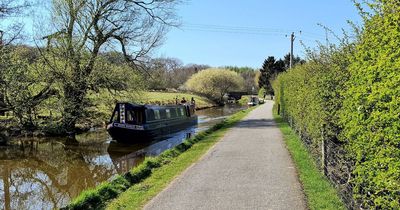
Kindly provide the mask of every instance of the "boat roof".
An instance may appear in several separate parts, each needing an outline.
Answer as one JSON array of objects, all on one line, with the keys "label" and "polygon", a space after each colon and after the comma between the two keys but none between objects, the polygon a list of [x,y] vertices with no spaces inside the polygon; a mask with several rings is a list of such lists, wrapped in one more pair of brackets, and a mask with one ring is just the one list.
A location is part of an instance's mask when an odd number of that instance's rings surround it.
[{"label": "boat roof", "polygon": [[136,108],[153,109],[170,108],[176,108],[184,106],[183,104],[171,105],[151,105],[147,104],[141,105],[143,104],[138,104],[127,102],[119,102],[116,104],[122,104],[129,105],[131,107]]}]

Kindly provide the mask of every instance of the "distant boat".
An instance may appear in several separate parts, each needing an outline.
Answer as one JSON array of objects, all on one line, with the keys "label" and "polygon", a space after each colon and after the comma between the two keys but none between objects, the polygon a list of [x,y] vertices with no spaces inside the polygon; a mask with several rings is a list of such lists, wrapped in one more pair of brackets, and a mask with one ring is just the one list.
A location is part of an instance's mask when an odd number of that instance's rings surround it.
[{"label": "distant boat", "polygon": [[195,113],[195,108],[194,104],[172,105],[161,106],[149,105],[141,105],[129,103],[117,103],[109,123],[107,126],[107,130],[113,139],[119,142],[126,143],[134,143],[153,140],[181,130],[190,126],[197,124],[197,117]]},{"label": "distant boat", "polygon": [[250,96],[249,99],[248,106],[255,106],[259,104],[259,98],[256,96]]}]

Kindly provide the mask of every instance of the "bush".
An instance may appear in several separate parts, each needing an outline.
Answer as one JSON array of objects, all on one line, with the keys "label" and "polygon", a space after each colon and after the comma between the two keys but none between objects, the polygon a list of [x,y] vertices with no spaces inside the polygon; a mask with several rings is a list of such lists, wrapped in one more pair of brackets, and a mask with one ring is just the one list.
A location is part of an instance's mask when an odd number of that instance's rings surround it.
[{"label": "bush", "polygon": [[368,4],[373,14],[365,13],[361,10],[364,22],[363,29],[353,43],[344,38],[338,47],[332,45],[320,46],[318,51],[309,52],[308,62],[280,75],[273,83],[277,104],[281,114],[302,137],[309,142],[312,150],[315,154],[319,153],[319,145],[322,139],[329,139],[345,148],[351,162],[355,163],[350,181],[355,199],[361,206],[355,208],[376,209],[400,209],[400,203],[400,74],[400,5],[398,0],[376,0]]},{"label": "bush", "polygon": [[189,90],[199,94],[203,95],[212,100],[218,103],[223,103],[223,96],[230,91],[241,91],[244,87],[244,79],[240,75],[233,71],[225,69],[207,69],[193,75],[185,84]]},{"label": "bush", "polygon": [[398,0],[388,0],[386,1],[375,1],[371,8],[377,12],[372,16],[364,16],[364,29],[352,63],[349,68],[351,76],[346,84],[348,88],[344,93],[344,106],[341,112],[341,117],[343,128],[342,136],[350,142],[348,148],[356,163],[354,174],[355,195],[362,203],[364,208],[383,208],[400,209],[400,95],[400,50],[400,5]]}]

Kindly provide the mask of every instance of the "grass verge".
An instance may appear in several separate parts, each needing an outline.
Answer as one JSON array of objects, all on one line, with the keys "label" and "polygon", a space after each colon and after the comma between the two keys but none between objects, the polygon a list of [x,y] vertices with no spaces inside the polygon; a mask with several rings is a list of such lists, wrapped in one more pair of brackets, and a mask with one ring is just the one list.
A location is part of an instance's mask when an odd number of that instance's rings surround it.
[{"label": "grass verge", "polygon": [[[215,125],[207,130],[200,133],[178,145],[172,149],[167,150],[157,157],[146,158],[144,162],[127,173],[114,179],[110,182],[106,182],[93,189],[85,191],[68,205],[61,209],[103,209],[107,207],[109,209],[139,209],[147,202],[158,193],[177,176],[188,167],[195,162],[213,145],[225,134],[227,130],[238,122],[255,108],[251,108],[237,113],[220,123]],[[115,199],[110,203],[111,199]]]},{"label": "grass verge", "polygon": [[298,136],[280,116],[274,114],[274,118],[283,134],[285,142],[295,164],[299,175],[300,180],[307,198],[308,206],[311,209],[330,209],[335,210],[346,209],[345,206],[339,197],[337,192],[335,188],[331,185],[327,179],[318,169],[314,160],[311,156],[306,148]]}]

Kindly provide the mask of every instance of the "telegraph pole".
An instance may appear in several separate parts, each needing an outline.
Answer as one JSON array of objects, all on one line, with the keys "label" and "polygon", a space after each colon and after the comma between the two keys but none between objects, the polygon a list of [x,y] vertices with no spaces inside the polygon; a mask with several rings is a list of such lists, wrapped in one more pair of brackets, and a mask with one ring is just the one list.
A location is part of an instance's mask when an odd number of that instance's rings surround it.
[{"label": "telegraph pole", "polygon": [[291,42],[291,46],[290,57],[290,69],[292,69],[293,63],[293,46],[295,38],[294,33],[293,31],[290,38]]}]

